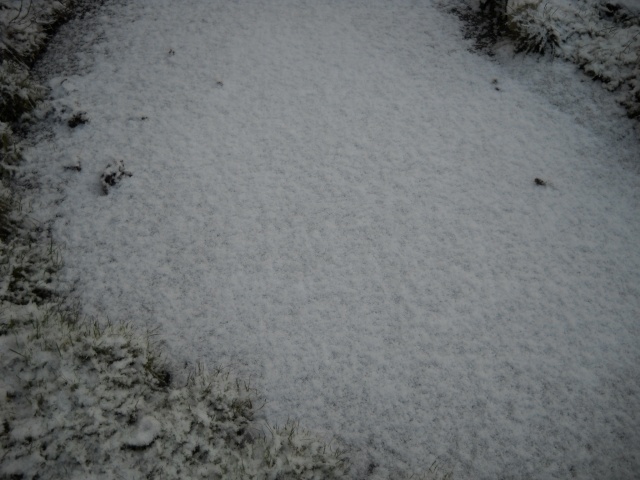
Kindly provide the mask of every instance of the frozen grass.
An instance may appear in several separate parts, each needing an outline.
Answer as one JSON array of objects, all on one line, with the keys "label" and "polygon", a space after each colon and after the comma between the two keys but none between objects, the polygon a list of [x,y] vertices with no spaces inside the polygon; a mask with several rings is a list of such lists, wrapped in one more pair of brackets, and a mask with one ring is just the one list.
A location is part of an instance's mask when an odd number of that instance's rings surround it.
[{"label": "frozen grass", "polygon": [[164,478],[280,478],[328,479],[344,477],[348,468],[344,451],[315,437],[291,422],[277,429],[256,423],[254,417],[261,404],[258,394],[250,385],[221,370],[208,371],[202,366],[196,367],[183,386],[170,387],[171,375],[165,368],[150,331],[141,336],[128,326],[80,320],[73,311],[64,312],[50,307],[5,305],[0,317],[1,373],[4,380],[0,394],[7,400],[0,403],[3,426],[0,441],[4,454],[0,468],[1,478],[141,478],[160,475]]},{"label": "frozen grass", "polygon": [[604,87],[615,94],[619,102],[626,107],[629,117],[636,118],[640,115],[640,17],[638,9],[633,10],[623,3],[588,0],[571,1],[561,0],[488,0],[479,4],[480,8],[472,11],[458,12],[472,25],[469,33],[478,38],[478,47],[485,48],[495,45],[499,40],[507,40],[513,44],[516,53],[526,53],[549,54],[575,64],[593,79],[601,81]]},{"label": "frozen grass", "polygon": [[22,122],[29,121],[29,113],[43,97],[46,89],[32,79],[29,66],[39,52],[44,48],[47,35],[57,23],[64,19],[72,1],[22,0],[0,0],[0,300],[20,305],[49,300],[55,295],[50,286],[53,274],[61,265],[60,259],[52,244],[46,241],[43,229],[29,218],[28,211],[10,187],[10,178],[21,158],[19,144],[12,130],[12,126],[20,126]]},{"label": "frozen grass", "polygon": [[19,147],[14,138],[12,130],[9,125],[3,122],[0,122],[0,182],[10,177],[21,157]]},{"label": "frozen grass", "polygon": [[72,5],[72,0],[53,1],[49,0],[1,0],[0,5],[0,52],[5,57],[13,58],[17,62],[29,64],[34,60],[45,44],[47,36],[57,23],[63,21]]},{"label": "frozen grass", "polygon": [[20,119],[23,114],[33,109],[44,93],[44,88],[33,81],[30,77],[28,68],[17,62],[10,60],[5,60],[0,67],[0,99],[0,119],[4,122],[12,122]]},{"label": "frozen grass", "polygon": [[31,77],[30,66],[44,47],[48,36],[68,15],[73,4],[73,0],[0,0],[0,176],[5,177],[11,174],[13,168],[21,158],[17,140],[13,134],[10,125],[31,121],[29,113],[43,97],[46,90]]},{"label": "frozen grass", "polygon": [[54,299],[57,295],[51,286],[54,275],[62,265],[61,257],[45,231],[28,217],[22,204],[2,186],[0,186],[0,301],[4,301],[19,305],[25,305],[31,303],[40,303]]},{"label": "frozen grass", "polygon": [[556,56],[576,64],[588,75],[595,79],[600,80],[607,89],[618,94],[619,100],[627,109],[630,117],[634,118],[640,116],[640,16],[615,3],[597,3],[584,1],[571,3],[559,2],[516,2],[512,0],[507,7],[508,24],[514,35],[518,51],[545,53],[547,49]]}]

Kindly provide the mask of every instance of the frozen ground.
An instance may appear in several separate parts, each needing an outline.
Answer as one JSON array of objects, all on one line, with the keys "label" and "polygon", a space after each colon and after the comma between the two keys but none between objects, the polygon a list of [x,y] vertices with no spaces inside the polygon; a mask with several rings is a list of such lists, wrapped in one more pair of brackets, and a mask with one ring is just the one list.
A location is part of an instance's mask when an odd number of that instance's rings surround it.
[{"label": "frozen ground", "polygon": [[[63,282],[74,289],[88,314],[160,328],[177,370],[201,361],[229,366],[238,374],[249,377],[268,400],[264,413],[272,424],[299,418],[304,426],[354,446],[356,468],[370,479],[426,469],[435,459],[453,469],[456,478],[632,478],[640,469],[639,373],[640,261],[638,130],[605,91],[565,64],[498,53],[496,61],[470,52],[457,18],[432,2],[336,1],[154,1],[104,5],[90,21],[91,29],[64,29],[50,60],[53,112],[27,156],[24,181],[34,174],[41,187],[35,198],[42,220],[51,220],[55,240],[64,247]],[[119,158],[131,174],[104,195],[99,175]],[[83,111],[89,122],[70,128],[66,120]]]}]

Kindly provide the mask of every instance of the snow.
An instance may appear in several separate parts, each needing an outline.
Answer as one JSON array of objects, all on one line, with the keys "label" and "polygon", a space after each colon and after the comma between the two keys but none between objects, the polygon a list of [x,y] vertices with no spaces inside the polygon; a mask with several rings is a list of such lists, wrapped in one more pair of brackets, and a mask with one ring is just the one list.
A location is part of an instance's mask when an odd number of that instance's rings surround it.
[{"label": "snow", "polygon": [[134,428],[129,437],[125,440],[124,445],[131,448],[142,448],[147,447],[161,434],[161,425],[158,420],[151,416],[144,416]]},{"label": "snow", "polygon": [[[433,2],[240,1],[160,0],[125,4],[106,2],[91,20],[94,30],[78,34],[83,23],[71,24],[58,41],[69,47],[68,69],[50,78],[52,111],[26,156],[23,177],[37,176],[40,188],[34,195],[39,220],[50,221],[55,241],[63,247],[62,285],[73,289],[88,315],[160,330],[176,372],[194,364],[222,365],[249,379],[268,400],[262,411],[268,423],[283,425],[290,419],[350,446],[356,478],[391,478],[428,469],[434,460],[453,470],[455,478],[632,478],[640,468],[639,334],[640,292],[638,129],[606,91],[567,66],[498,52],[495,61],[470,51],[457,19]],[[147,446],[161,433],[158,417],[149,411],[132,430],[131,440]],[[100,177],[106,166],[123,164],[132,175],[103,195]],[[89,122],[70,129],[68,121],[76,112],[86,112]],[[81,387],[73,397],[82,403]]]}]

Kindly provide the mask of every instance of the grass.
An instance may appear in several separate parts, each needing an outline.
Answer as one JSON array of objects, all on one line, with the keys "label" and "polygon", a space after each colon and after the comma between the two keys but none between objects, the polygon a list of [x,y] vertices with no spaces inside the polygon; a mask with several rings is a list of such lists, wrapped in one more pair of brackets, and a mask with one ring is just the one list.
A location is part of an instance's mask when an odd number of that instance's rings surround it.
[{"label": "grass", "polygon": [[25,305],[31,303],[39,304],[56,298],[57,294],[52,287],[55,274],[62,267],[62,261],[60,253],[53,243],[49,234],[36,222],[30,218],[28,208],[24,206],[15,193],[11,192],[5,185],[0,184],[0,301],[18,305]]},{"label": "grass", "polygon": [[3,62],[0,66],[0,122],[7,123],[11,123],[20,120],[22,116],[31,111],[43,97],[45,89],[32,80],[30,76],[29,70],[25,65],[9,59]]},{"label": "grass", "polygon": [[[5,432],[0,435],[0,445],[6,454],[0,467],[0,476],[23,475],[30,478],[64,478],[69,472],[89,476],[107,471],[113,479],[126,471],[135,471],[138,478],[161,472],[165,478],[193,478],[205,475],[214,478],[299,478],[318,479],[345,478],[349,467],[345,451],[325,442],[291,422],[280,428],[255,423],[255,415],[263,401],[251,385],[220,369],[209,371],[201,364],[190,374],[184,385],[172,386],[152,331],[140,336],[130,325],[83,320],[75,309],[64,310],[54,306],[40,307],[31,304],[4,310],[0,320],[0,341],[8,354],[2,356],[2,376],[8,380],[4,388],[7,401],[0,404]],[[31,461],[30,454],[39,451],[39,461]]]},{"label": "grass", "polygon": [[47,0],[0,0],[0,181],[5,182],[12,175],[14,168],[20,161],[19,141],[13,133],[12,126],[19,126],[32,120],[28,114],[42,99],[47,90],[32,78],[30,67],[44,49],[49,35],[63,22],[69,17],[76,0],[51,1]]},{"label": "grass", "polygon": [[485,0],[478,11],[470,7],[451,9],[466,23],[466,38],[474,38],[476,48],[492,56],[495,46],[507,43],[512,45],[515,53],[550,55],[575,64],[591,78],[601,82],[604,87],[615,95],[618,102],[625,107],[629,118],[640,118],[640,16],[612,3],[601,3],[585,0],[570,2],[558,0]]}]

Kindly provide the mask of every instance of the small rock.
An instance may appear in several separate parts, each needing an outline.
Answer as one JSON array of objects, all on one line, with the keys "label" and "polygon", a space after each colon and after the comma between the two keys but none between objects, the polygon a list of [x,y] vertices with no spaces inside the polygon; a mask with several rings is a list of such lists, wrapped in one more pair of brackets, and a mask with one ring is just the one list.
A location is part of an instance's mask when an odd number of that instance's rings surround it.
[{"label": "small rock", "polygon": [[110,188],[113,187],[122,180],[125,176],[129,178],[133,174],[125,170],[124,164],[123,160],[119,159],[109,164],[105,169],[101,175],[101,182],[103,191],[105,195],[108,194]]},{"label": "small rock", "polygon": [[535,184],[539,186],[546,186],[547,184],[548,183],[539,178],[535,178],[534,181]]}]

